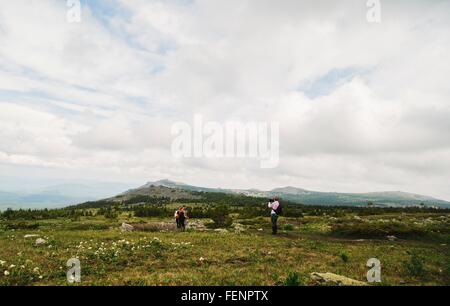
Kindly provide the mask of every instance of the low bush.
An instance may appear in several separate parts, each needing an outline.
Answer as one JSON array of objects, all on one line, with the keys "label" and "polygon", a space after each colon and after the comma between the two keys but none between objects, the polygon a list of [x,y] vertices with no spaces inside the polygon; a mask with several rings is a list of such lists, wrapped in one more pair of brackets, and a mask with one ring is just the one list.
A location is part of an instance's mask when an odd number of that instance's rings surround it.
[{"label": "low bush", "polygon": [[340,255],[340,259],[341,258],[343,262],[347,263],[349,261],[349,257],[346,253],[342,252]]},{"label": "low bush", "polygon": [[286,224],[282,226],[283,230],[288,231],[292,231],[294,230],[294,226],[291,224]]},{"label": "low bush", "polygon": [[300,286],[305,285],[306,280],[307,278],[308,277],[303,274],[298,272],[290,272],[287,277],[283,283],[283,285],[288,286]]},{"label": "low bush", "polygon": [[23,221],[25,222],[9,222],[5,224],[5,227],[8,229],[21,230],[19,229],[32,230],[39,228],[39,223],[33,222],[27,222]]},{"label": "low bush", "polygon": [[210,226],[217,228],[224,228],[229,227],[231,226],[233,221],[231,217],[229,216],[230,210],[229,212],[229,207],[225,205],[219,205],[211,210],[211,219],[213,220],[213,224]]},{"label": "low bush", "polygon": [[424,263],[424,259],[416,253],[412,253],[410,258],[408,261],[404,262],[404,267],[407,272],[409,276],[419,277],[424,276],[425,272]]}]

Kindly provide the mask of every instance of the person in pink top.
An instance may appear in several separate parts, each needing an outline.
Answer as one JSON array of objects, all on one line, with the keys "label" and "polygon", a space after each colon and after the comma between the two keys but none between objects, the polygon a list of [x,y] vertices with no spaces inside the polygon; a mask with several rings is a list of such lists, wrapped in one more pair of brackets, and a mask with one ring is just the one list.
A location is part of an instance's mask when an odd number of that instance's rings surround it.
[{"label": "person in pink top", "polygon": [[272,230],[272,234],[275,235],[277,234],[277,221],[279,216],[282,212],[282,207],[280,203],[279,204],[279,200],[278,196],[275,196],[273,200],[268,203],[268,207],[271,208],[271,212]]}]

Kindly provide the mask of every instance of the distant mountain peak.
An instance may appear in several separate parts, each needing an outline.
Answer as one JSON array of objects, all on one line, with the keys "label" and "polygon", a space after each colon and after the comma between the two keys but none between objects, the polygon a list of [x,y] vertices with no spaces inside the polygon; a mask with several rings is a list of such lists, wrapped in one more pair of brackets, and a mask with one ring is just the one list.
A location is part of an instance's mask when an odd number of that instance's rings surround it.
[{"label": "distant mountain peak", "polygon": [[277,193],[277,192],[281,193],[292,194],[301,194],[308,193],[311,191],[304,189],[291,186],[286,186],[288,187],[283,187],[272,189],[271,192]]},{"label": "distant mountain peak", "polygon": [[151,186],[161,186],[165,187],[174,188],[179,187],[186,186],[186,184],[169,180],[170,179],[163,179],[153,182],[148,182],[144,185],[139,188],[147,188]]}]

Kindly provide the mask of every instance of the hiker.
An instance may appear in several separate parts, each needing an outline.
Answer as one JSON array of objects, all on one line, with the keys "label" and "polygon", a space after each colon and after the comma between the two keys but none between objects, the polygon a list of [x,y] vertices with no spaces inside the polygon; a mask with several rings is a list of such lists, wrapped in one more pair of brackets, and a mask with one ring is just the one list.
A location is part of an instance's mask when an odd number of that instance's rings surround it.
[{"label": "hiker", "polygon": [[178,228],[185,230],[185,221],[187,218],[187,213],[185,208],[183,205],[178,211]]},{"label": "hiker", "polygon": [[179,211],[181,210],[181,206],[179,209],[175,211],[174,218],[175,216],[177,228],[180,228],[179,221]]},{"label": "hiker", "polygon": [[275,196],[273,200],[272,202],[272,200],[268,203],[268,207],[272,209],[271,212],[272,230],[272,234],[275,235],[277,234],[277,221],[280,214],[281,216],[282,211],[282,207],[278,200],[279,200],[278,196]]}]

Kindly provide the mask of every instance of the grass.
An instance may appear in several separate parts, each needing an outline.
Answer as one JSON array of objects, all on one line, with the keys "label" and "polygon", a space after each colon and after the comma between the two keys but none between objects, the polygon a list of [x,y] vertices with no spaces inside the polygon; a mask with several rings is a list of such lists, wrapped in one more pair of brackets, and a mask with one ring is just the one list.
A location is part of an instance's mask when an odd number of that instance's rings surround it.
[{"label": "grass", "polygon": [[[382,285],[450,285],[450,250],[448,242],[449,217],[419,215],[370,216],[360,221],[350,214],[337,218],[309,216],[300,219],[280,217],[280,236],[271,236],[270,218],[261,218],[234,220],[246,228],[243,232],[217,231],[213,229],[179,231],[144,231],[122,232],[119,225],[123,222],[135,223],[172,222],[168,219],[146,218],[130,218],[128,214],[121,214],[116,221],[107,219],[101,216],[83,217],[76,221],[68,219],[40,220],[37,227],[28,225],[37,223],[28,221],[14,222],[0,221],[0,285],[68,285],[66,278],[67,260],[75,257],[81,260],[82,285],[309,285],[309,275],[313,272],[331,272],[366,282],[367,259],[378,258],[382,265]],[[397,217],[401,231],[384,232],[388,227],[380,226]],[[28,234],[34,234],[48,241],[45,245],[35,246],[35,238],[23,238]],[[402,238],[391,242],[385,236],[393,233]],[[376,226],[375,231],[365,224]],[[415,235],[420,228],[422,235]]]}]

